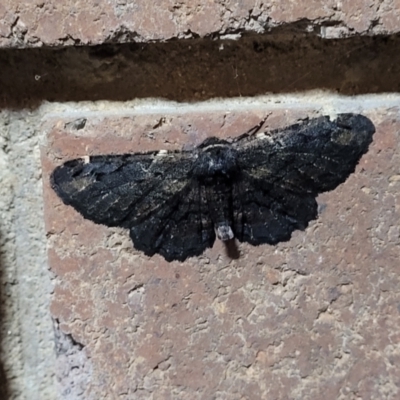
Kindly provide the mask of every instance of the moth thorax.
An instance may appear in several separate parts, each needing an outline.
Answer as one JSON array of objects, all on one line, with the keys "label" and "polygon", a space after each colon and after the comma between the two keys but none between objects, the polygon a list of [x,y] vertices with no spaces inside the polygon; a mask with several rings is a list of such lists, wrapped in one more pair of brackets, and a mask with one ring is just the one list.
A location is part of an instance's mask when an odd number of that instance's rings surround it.
[{"label": "moth thorax", "polygon": [[213,143],[199,149],[198,158],[192,172],[199,177],[213,176],[221,174],[227,176],[237,169],[237,160],[236,151],[228,143],[223,142]]},{"label": "moth thorax", "polygon": [[218,238],[223,241],[227,241],[228,240],[233,239],[234,235],[232,230],[228,223],[225,221],[223,222],[221,222],[216,225],[216,233]]}]

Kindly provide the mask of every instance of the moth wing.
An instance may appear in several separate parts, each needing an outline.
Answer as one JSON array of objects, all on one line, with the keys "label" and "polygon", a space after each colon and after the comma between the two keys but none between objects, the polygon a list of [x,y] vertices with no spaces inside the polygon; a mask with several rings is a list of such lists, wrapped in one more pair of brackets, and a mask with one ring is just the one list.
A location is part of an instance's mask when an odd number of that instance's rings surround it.
[{"label": "moth wing", "polygon": [[209,214],[206,196],[204,187],[195,180],[188,184],[180,194],[171,198],[167,205],[158,209],[141,222],[133,225],[130,229],[130,235],[135,247],[150,256],[156,253],[160,254],[168,261],[177,260],[184,261],[186,258],[202,254],[205,249],[212,246],[215,240],[215,234],[212,221]]},{"label": "moth wing", "polygon": [[258,180],[244,172],[241,178],[233,187],[233,216],[234,224],[233,228],[235,236],[240,242],[247,242],[253,245],[257,245],[267,243],[273,245],[279,242],[289,240],[294,230],[304,230],[308,225],[309,221],[317,217],[317,204],[314,195],[306,193],[302,194],[288,191],[277,185]]},{"label": "moth wing", "polygon": [[110,226],[118,226],[129,228],[134,224],[147,219],[151,215],[167,206],[171,199],[180,195],[188,184],[188,173],[192,167],[192,160],[184,153],[167,153],[161,157],[154,153],[136,154],[101,156],[93,156],[87,161],[83,159],[76,159],[65,163],[54,170],[51,177],[51,186],[66,205],[71,205],[86,218],[98,223]]},{"label": "moth wing", "polygon": [[274,131],[267,135],[260,135],[242,138],[234,143],[239,153],[238,157],[240,168],[258,181],[276,185],[295,193],[302,194],[309,193],[316,194],[333,189],[346,180],[350,173],[354,172],[356,166],[362,155],[367,151],[375,129],[373,124],[367,117],[357,114],[339,114],[337,118],[332,121],[326,116],[305,121],[281,130]]},{"label": "moth wing", "polygon": [[375,130],[371,121],[362,115],[342,114],[332,121],[327,117],[317,118],[276,131],[266,136],[259,135],[243,137],[234,143],[239,155],[238,160],[241,172],[241,177],[234,186],[234,224],[235,236],[241,241],[245,241],[255,245],[263,243],[275,244],[281,241],[289,240],[292,232],[298,229],[302,230],[306,228],[310,220],[317,218],[317,204],[315,197],[319,193],[333,189],[345,180],[354,170],[360,158],[367,151]]}]

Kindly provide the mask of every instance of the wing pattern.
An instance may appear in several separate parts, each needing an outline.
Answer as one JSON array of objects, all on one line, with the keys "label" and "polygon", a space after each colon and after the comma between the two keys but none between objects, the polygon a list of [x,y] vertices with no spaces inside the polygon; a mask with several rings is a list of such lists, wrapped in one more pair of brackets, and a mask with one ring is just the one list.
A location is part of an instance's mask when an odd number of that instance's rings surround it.
[{"label": "wing pattern", "polygon": [[54,170],[51,177],[51,185],[64,203],[73,207],[86,218],[100,224],[128,228],[135,247],[150,256],[159,253],[168,261],[177,260],[182,261],[191,256],[199,255],[214,243],[216,235],[222,240],[228,240],[234,236],[240,241],[256,245],[264,243],[273,244],[290,239],[292,232],[297,229],[304,230],[312,219],[317,218],[317,203],[315,198],[319,193],[333,189],[345,181],[354,170],[362,155],[368,150],[375,129],[370,119],[358,114],[340,114],[334,121],[325,116],[304,121],[286,128],[262,134],[245,134],[230,142],[211,137],[192,151],[159,152],[96,156],[68,161]]}]

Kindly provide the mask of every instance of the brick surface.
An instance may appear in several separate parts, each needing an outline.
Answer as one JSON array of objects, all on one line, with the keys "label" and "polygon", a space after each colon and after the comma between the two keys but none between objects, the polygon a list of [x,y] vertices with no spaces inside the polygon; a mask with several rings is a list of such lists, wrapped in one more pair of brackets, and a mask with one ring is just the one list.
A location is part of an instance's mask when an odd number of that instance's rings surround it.
[{"label": "brick surface", "polygon": [[195,37],[240,35],[246,32],[265,32],[275,27],[289,25],[310,31],[329,37],[339,37],[357,34],[371,34],[394,33],[399,31],[400,7],[400,0],[357,0],[333,1],[309,0],[305,2],[299,2],[288,0],[274,0],[262,3],[252,0],[178,1],[174,0],[162,1],[139,0],[132,2],[125,0],[92,0],[88,1],[76,0],[63,0],[55,2],[45,2],[41,0],[27,1],[3,0],[0,4],[0,47],[57,46],[92,44],[100,44],[106,42],[147,41]]},{"label": "brick surface", "polygon": [[400,381],[400,328],[399,221],[400,215],[399,134],[400,128],[399,109],[376,109],[363,113],[371,118],[377,129],[372,145],[348,180],[333,191],[319,196],[320,216],[304,231],[295,231],[290,241],[275,246],[239,244],[239,258],[231,259],[219,241],[201,256],[178,262],[168,263],[158,255],[148,258],[133,248],[127,230],[96,225],[84,219],[70,207],[64,206],[49,187],[48,178],[53,168],[68,159],[86,155],[191,147],[211,135],[222,137],[235,136],[245,131],[269,112],[268,128],[285,126],[305,116],[316,116],[315,109],[282,110],[235,111],[229,112],[154,113],[145,115],[90,114],[84,127],[69,115],[48,118],[43,127],[48,133],[48,142],[42,152],[46,222],[49,241],[49,261],[55,284],[51,312],[58,322],[60,331],[71,337],[90,364],[88,379],[81,388],[85,399],[387,399],[399,399]]}]

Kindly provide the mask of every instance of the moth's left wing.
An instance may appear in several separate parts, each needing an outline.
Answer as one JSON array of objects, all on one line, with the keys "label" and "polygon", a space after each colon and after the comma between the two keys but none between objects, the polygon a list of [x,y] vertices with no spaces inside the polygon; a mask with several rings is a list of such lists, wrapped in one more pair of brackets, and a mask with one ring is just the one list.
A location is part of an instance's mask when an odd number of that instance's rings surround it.
[{"label": "moth's left wing", "polygon": [[294,230],[304,230],[308,225],[309,221],[317,217],[317,204],[314,195],[305,193],[301,194],[288,191],[276,185],[271,184],[265,181],[260,181],[243,171],[238,181],[233,184],[233,229],[235,237],[242,242],[247,242],[253,245],[266,244],[274,245],[280,242],[289,240]]},{"label": "moth's left wing", "polygon": [[316,118],[273,132],[269,135],[245,136],[232,143],[238,153],[238,162],[241,173],[234,185],[234,197],[233,211],[235,236],[241,241],[245,241],[255,245],[263,243],[275,244],[281,241],[288,240],[294,230],[306,228],[310,220],[317,218],[317,203],[315,198],[318,193],[333,189],[345,180],[354,170],[360,158],[367,151],[375,130],[371,121],[362,115],[350,114],[342,114],[332,121],[327,117]]},{"label": "moth's left wing", "polygon": [[160,209],[167,208],[171,200],[179,195],[189,183],[188,174],[192,167],[193,162],[188,153],[184,152],[176,152],[172,153],[155,153],[95,156],[68,161],[54,170],[51,176],[51,186],[66,205],[71,205],[86,218],[98,223],[110,226],[118,226],[129,228],[133,225],[145,220]]}]

